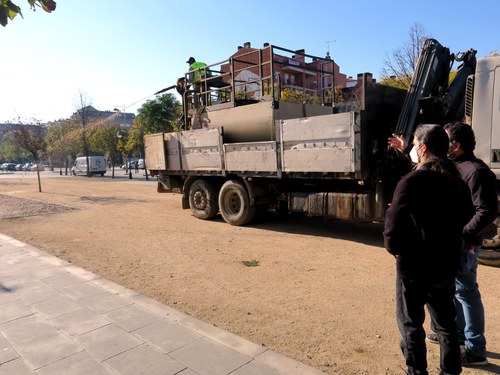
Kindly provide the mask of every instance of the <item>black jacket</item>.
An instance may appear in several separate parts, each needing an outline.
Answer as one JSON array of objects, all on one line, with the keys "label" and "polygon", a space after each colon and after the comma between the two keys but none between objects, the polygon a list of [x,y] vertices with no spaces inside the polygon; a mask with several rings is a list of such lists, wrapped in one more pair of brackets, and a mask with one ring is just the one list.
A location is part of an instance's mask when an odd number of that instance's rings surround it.
[{"label": "black jacket", "polygon": [[474,212],[470,191],[464,181],[458,177],[451,177],[424,168],[410,172],[401,179],[395,190],[391,206],[387,209],[384,233],[384,243],[388,252],[397,256],[398,273],[403,276],[423,278],[433,281],[447,279],[455,276],[459,266],[460,248],[460,238],[465,224],[469,222]]},{"label": "black jacket", "polygon": [[475,157],[473,153],[462,155],[454,160],[463,179],[467,184],[471,190],[473,203],[475,207],[475,213],[471,220],[466,225],[464,229],[464,238],[470,243],[477,245],[481,244],[482,240],[482,233],[487,226],[495,220],[498,214],[498,200],[496,188],[496,177],[486,164],[481,160]]}]

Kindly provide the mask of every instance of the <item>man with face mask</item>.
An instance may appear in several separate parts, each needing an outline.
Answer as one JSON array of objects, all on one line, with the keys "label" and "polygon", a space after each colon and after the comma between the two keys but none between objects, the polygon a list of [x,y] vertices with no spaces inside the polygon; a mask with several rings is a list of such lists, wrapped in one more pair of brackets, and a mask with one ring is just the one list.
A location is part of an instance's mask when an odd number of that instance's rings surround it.
[{"label": "man with face mask", "polygon": [[455,318],[456,314],[454,305],[455,287],[455,278],[459,268],[462,229],[474,213],[470,192],[453,162],[447,159],[448,137],[441,125],[421,125],[416,129],[413,141],[413,154],[418,163],[415,169],[402,177],[395,189],[392,202],[386,213],[384,232],[384,244],[387,251],[396,257],[396,307],[398,327],[401,333],[400,345],[406,361],[407,374],[428,374],[427,367],[424,323],[425,313],[424,306],[427,305],[436,330],[440,335],[441,357],[441,374],[456,375],[461,374],[461,355]]},{"label": "man with face mask", "polygon": [[[475,208],[475,213],[471,220],[464,226],[463,237],[466,243],[466,252],[463,256],[461,269],[456,278],[456,295],[457,325],[460,340],[465,344],[465,348],[462,352],[462,365],[487,365],[484,314],[484,310],[477,282],[477,270],[478,264],[477,257],[483,239],[482,233],[496,218],[498,214],[498,201],[496,187],[496,177],[486,164],[474,155],[475,143],[475,137],[471,126],[459,122],[446,124],[444,128],[450,139],[448,158],[454,161],[463,179],[468,185],[472,194],[472,198]],[[435,342],[439,341],[439,334],[432,333],[427,336],[428,341]]]},{"label": "man with face mask", "polygon": [[[498,214],[498,197],[497,197],[495,176],[484,162],[476,157],[473,152],[475,148],[475,138],[472,128],[466,124],[457,122],[444,125],[450,141],[448,153],[448,158],[454,161],[463,179],[470,188],[475,209],[475,214],[465,226],[463,236],[466,241],[466,253],[462,255],[462,264],[456,280],[456,296],[455,301],[457,313],[457,325],[460,341],[466,346],[462,351],[462,364],[480,366],[489,364],[486,357],[486,341],[484,333],[484,310],[477,282],[477,258],[482,242],[482,233],[488,225],[494,221]],[[388,142],[389,146],[401,152],[407,149],[406,140],[401,136],[393,135]],[[427,334],[427,340],[433,343],[439,343],[439,335],[435,333]],[[410,152],[410,156],[413,162],[417,163],[417,151],[414,147]]]}]

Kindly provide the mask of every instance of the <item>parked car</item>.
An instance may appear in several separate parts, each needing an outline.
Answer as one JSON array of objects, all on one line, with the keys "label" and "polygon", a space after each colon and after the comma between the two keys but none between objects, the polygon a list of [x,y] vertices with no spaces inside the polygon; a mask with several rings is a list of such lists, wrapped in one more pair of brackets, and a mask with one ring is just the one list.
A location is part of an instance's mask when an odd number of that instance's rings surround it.
[{"label": "parked car", "polygon": [[15,170],[17,171],[21,171],[22,169],[23,164],[22,166],[22,164],[18,164],[15,166]]},{"label": "parked car", "polygon": [[32,164],[30,168],[31,171],[44,171],[44,169],[43,165],[33,164]]},{"label": "parked car", "polygon": [[[136,158],[132,158],[128,159],[127,163],[122,165],[121,168],[124,169],[135,169],[135,163],[140,159]],[[127,166],[128,164],[128,168]]]},{"label": "parked car", "polygon": [[3,163],[0,168],[4,171],[15,171],[16,164],[15,163],[11,163],[8,162],[4,163]]}]

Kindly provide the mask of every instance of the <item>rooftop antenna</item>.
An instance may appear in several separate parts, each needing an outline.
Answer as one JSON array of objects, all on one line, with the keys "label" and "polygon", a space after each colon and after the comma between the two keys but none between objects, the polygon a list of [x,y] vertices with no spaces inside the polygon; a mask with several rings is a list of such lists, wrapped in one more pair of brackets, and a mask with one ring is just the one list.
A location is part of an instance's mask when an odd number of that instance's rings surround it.
[{"label": "rooftop antenna", "polygon": [[331,41],[326,41],[327,45],[327,51],[326,56],[329,57],[330,57],[330,45],[331,43],[335,43],[337,41],[335,40],[329,40]]}]

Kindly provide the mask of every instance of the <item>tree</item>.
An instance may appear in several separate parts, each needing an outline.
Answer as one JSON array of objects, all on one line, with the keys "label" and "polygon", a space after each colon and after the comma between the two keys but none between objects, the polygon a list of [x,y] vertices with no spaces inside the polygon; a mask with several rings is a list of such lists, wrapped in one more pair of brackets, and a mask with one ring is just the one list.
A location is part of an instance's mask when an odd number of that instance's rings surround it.
[{"label": "tree", "polygon": [[[23,16],[20,7],[13,3],[9,0],[0,0],[0,24],[5,27],[7,24],[9,19],[12,20],[19,14],[22,18]],[[56,9],[56,2],[52,0],[28,0],[31,9],[36,10],[37,6],[42,8],[45,11],[49,13]]]},{"label": "tree", "polygon": [[386,57],[383,62],[385,66],[382,68],[381,77],[382,83],[392,86],[405,89],[409,88],[412,77],[415,70],[417,61],[426,39],[430,37],[426,32],[424,27],[420,23],[415,23],[410,27],[409,34],[409,41],[402,46],[392,51],[390,55],[386,54]]},{"label": "tree", "polygon": [[82,146],[84,154],[86,158],[87,166],[87,176],[90,177],[92,176],[90,172],[89,165],[89,159],[90,149],[88,139],[94,118],[91,105],[91,101],[83,91],[79,91],[78,95],[75,100],[75,105],[76,111],[73,117],[80,127],[81,133]]},{"label": "tree", "polygon": [[133,122],[141,125],[137,127],[142,128],[144,134],[151,134],[155,133],[176,131],[181,128],[181,122],[182,106],[174,96],[173,94],[168,93],[157,97],[153,100],[149,100],[142,106],[138,110],[138,114]]},{"label": "tree", "polygon": [[112,171],[112,178],[114,178],[114,169],[116,156],[118,152],[118,143],[121,132],[120,134],[121,127],[117,124],[107,126],[97,126],[90,140],[90,145],[94,151],[107,155],[111,161]]},{"label": "tree", "polygon": [[31,157],[27,151],[22,148],[14,142],[12,133],[5,133],[2,141],[0,144],[0,160],[5,161],[13,161],[30,160]]},{"label": "tree", "polygon": [[70,159],[75,159],[79,148],[81,148],[80,133],[78,125],[75,121],[69,120],[63,120],[51,125],[48,129],[46,137],[47,149],[47,153],[51,158],[53,160],[58,160],[60,167],[65,166],[65,173],[67,176],[68,170],[68,163]]},{"label": "tree", "polygon": [[39,191],[42,193],[40,175],[39,170],[42,153],[46,150],[46,145],[45,140],[46,128],[39,122],[31,124],[24,124],[19,126],[13,133],[13,141],[28,152],[30,153],[37,166],[37,172]]},{"label": "tree", "polygon": [[[128,133],[126,147],[127,152],[135,152],[140,156],[144,156],[145,152],[144,147],[144,135],[165,132],[177,131],[181,129],[182,125],[181,119],[182,111],[182,106],[172,94],[168,93],[157,97],[153,100],[149,100],[142,106],[138,110],[138,114],[133,122],[132,128]],[[146,164],[145,164],[146,179],[148,179]]]}]

